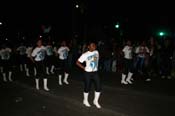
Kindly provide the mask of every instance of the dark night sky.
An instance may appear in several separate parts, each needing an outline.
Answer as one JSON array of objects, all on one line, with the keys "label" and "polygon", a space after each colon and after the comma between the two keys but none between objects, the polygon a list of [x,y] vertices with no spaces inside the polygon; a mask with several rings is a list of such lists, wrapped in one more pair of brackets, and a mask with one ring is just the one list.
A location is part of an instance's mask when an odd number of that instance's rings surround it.
[{"label": "dark night sky", "polygon": [[[134,32],[131,33],[140,33],[156,28],[160,27],[165,28],[170,28],[174,30],[175,21],[175,17],[171,14],[172,12],[171,7],[167,8],[163,7],[164,2],[160,5],[150,2],[140,2],[140,3],[124,1],[122,2],[118,2],[110,0],[109,1],[95,0],[80,0],[82,1],[86,1],[87,11],[86,9],[87,15],[88,24],[108,25],[118,20],[120,20],[125,24]],[[0,18],[5,21],[8,27],[12,27],[16,29],[18,28],[23,29],[32,29],[36,28],[41,24],[46,23],[54,25],[58,32],[65,32],[65,34],[69,32],[71,33],[72,19],[72,7],[74,2],[70,0],[59,0],[58,3],[54,2],[31,2],[33,1],[27,2],[18,2],[20,3],[15,2],[10,4],[6,3],[3,8],[1,7],[2,14]]]},{"label": "dark night sky", "polygon": [[[157,5],[150,3],[146,3],[142,2],[142,4],[138,2],[127,2],[118,2],[111,0],[107,1],[97,0],[76,0],[79,1],[87,1],[86,3],[88,15],[91,19],[92,18],[92,16],[94,21],[100,19],[101,19],[101,21],[109,20],[113,16],[121,16],[130,18],[131,20],[142,21],[154,21],[163,17],[167,18],[167,16],[172,18],[174,16],[171,16],[172,11],[157,4]],[[1,16],[5,15],[8,19],[12,21],[13,20],[17,21],[17,23],[24,23],[25,21],[32,20],[36,20],[41,22],[48,19],[55,22],[55,23],[59,23],[56,21],[63,20],[72,20],[70,19],[65,19],[67,18],[71,18],[71,9],[73,2],[70,0],[59,0],[58,3],[54,2],[31,2],[24,2],[12,3],[3,7],[1,9],[3,15],[1,15]]]}]

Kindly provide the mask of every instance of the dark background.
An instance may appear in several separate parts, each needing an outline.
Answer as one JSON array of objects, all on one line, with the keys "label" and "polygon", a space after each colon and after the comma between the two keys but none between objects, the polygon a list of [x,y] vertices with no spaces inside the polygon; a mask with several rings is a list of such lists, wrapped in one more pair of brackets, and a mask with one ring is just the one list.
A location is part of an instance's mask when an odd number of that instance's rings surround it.
[{"label": "dark background", "polygon": [[[114,37],[118,38],[117,31],[114,26],[118,21],[120,24],[120,30],[122,30],[124,38],[140,39],[141,38],[145,39],[152,35],[156,36],[157,32],[162,30],[169,32],[168,36],[174,37],[175,25],[175,19],[173,11],[173,7],[170,3],[165,1],[161,2],[137,1],[114,1],[110,0],[106,1],[98,0],[61,0],[57,1],[20,1],[2,2],[1,7],[1,12],[0,19],[4,24],[1,28],[1,37],[4,38],[7,36],[15,41],[17,31],[20,32],[27,36],[33,38],[37,36],[40,32],[40,26],[43,24],[52,26],[52,33],[53,37],[58,38],[72,38],[76,34],[81,38],[100,38],[104,39]],[[75,8],[76,3],[81,7]]]}]

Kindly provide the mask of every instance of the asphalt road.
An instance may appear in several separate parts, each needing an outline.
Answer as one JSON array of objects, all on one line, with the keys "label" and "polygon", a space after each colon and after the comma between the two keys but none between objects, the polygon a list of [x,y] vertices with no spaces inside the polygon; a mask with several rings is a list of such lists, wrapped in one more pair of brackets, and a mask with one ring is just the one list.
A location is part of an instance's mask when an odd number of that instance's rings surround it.
[{"label": "asphalt road", "polygon": [[82,104],[83,95],[83,91],[82,74],[76,72],[70,76],[69,80],[70,84],[61,86],[58,85],[58,79],[54,76],[49,76],[49,81],[48,85],[50,89],[49,93],[42,89],[42,82],[39,91],[34,89],[34,79],[31,77],[27,77],[20,75],[14,75],[14,82],[3,83],[1,80],[0,85],[0,92],[1,90],[0,98],[1,102],[0,107],[1,116],[175,116],[175,111],[174,109],[175,105],[175,93],[174,95],[175,80],[168,80],[154,79],[150,82],[145,82],[141,79],[135,80],[134,85],[120,85],[120,75],[115,73],[100,73],[101,80],[103,85],[102,87],[103,89],[101,97],[99,102],[102,107],[99,111],[92,103],[93,99],[93,86],[90,94],[89,101],[92,107],[88,108]]}]

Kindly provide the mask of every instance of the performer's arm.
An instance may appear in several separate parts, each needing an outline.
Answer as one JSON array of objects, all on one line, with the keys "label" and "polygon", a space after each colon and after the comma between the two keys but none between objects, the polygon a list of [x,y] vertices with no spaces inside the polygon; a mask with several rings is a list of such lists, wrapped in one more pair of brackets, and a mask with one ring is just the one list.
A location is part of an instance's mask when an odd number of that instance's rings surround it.
[{"label": "performer's arm", "polygon": [[82,69],[85,70],[85,68],[77,59],[76,65]]}]

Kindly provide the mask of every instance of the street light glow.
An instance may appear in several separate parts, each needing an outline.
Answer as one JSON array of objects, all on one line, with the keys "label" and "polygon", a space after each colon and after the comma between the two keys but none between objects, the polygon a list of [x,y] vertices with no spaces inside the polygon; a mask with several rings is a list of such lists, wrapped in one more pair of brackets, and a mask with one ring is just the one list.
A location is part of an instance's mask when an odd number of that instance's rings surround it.
[{"label": "street light glow", "polygon": [[2,22],[0,22],[0,25],[2,25]]},{"label": "street light glow", "polygon": [[79,8],[79,5],[78,4],[74,7]]},{"label": "street light glow", "polygon": [[115,28],[119,28],[119,24],[117,24],[116,23]]},{"label": "street light glow", "polygon": [[160,32],[159,34],[160,36],[164,36],[164,32]]}]

